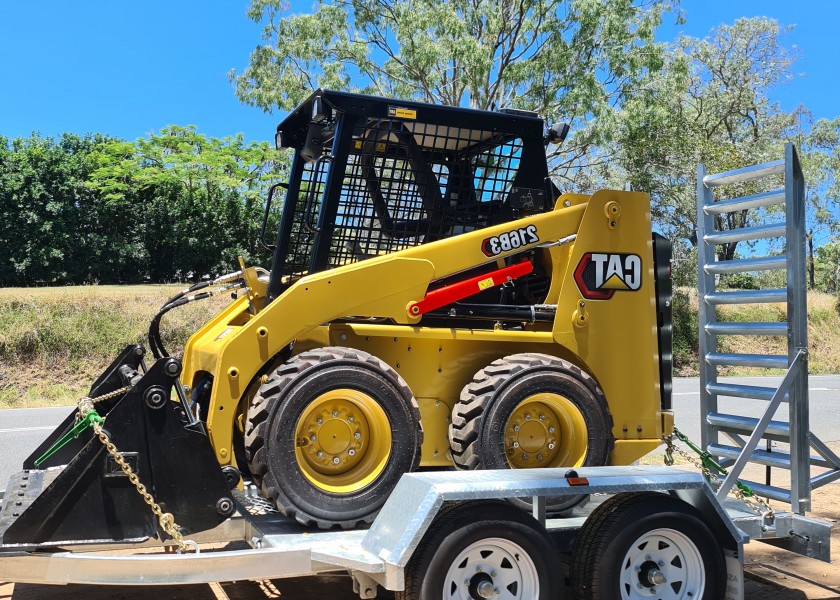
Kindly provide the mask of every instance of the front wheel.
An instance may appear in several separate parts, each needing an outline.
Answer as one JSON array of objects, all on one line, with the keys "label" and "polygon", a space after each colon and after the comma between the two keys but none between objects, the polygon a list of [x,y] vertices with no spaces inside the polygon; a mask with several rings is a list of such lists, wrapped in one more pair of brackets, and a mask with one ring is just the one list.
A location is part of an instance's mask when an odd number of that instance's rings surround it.
[{"label": "front wheel", "polygon": [[557,568],[555,564],[556,552],[545,530],[530,516],[509,504],[500,502],[478,502],[458,505],[441,513],[429,529],[406,567],[405,576],[406,590],[396,593],[396,600],[475,600],[486,598],[505,600],[559,600],[561,592]]},{"label": "front wheel", "polygon": [[419,464],[422,433],[417,402],[403,379],[385,363],[365,352],[343,347],[325,347],[297,355],[276,369],[261,386],[249,410],[245,438],[251,473],[265,495],[274,501],[280,511],[303,524],[327,528],[337,526],[348,528],[371,522],[403,474],[415,470]]},{"label": "front wheel", "polygon": [[572,558],[570,571],[573,594],[581,600],[637,600],[654,598],[661,600],[718,600],[725,595],[726,569],[723,552],[711,531],[694,508],[679,499],[660,493],[633,493],[614,496],[595,510],[581,529]]}]

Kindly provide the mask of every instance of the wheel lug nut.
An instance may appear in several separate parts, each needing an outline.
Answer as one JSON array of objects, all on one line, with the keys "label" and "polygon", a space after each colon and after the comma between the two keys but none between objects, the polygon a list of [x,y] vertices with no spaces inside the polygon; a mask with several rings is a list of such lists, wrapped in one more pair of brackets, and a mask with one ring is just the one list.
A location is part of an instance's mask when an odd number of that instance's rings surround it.
[{"label": "wheel lug nut", "polygon": [[353,423],[355,420],[353,416],[348,416],[348,421],[349,423]]},{"label": "wheel lug nut", "polygon": [[351,448],[348,452],[349,455],[351,456],[355,456],[356,452],[356,450]]},{"label": "wheel lug nut", "polygon": [[513,445],[514,448],[519,448],[519,444],[518,442],[514,442]]},{"label": "wheel lug nut", "polygon": [[519,425],[514,425],[513,430],[516,432],[518,432],[520,429]]},{"label": "wheel lug nut", "polygon": [[524,416],[525,420],[529,420],[531,419],[531,415],[528,413],[527,412]]},{"label": "wheel lug nut", "polygon": [[541,414],[540,416],[539,414],[539,419],[540,421],[544,421],[545,420],[545,416]]},{"label": "wheel lug nut", "polygon": [[550,426],[548,430],[550,434],[555,432],[555,428],[552,426]]},{"label": "wheel lug nut", "polygon": [[465,579],[464,581],[464,585],[465,585],[469,586],[471,582],[470,579]]},{"label": "wheel lug nut", "polygon": [[538,454],[536,458],[538,462],[543,460],[543,456],[540,454]]},{"label": "wheel lug nut", "polygon": [[360,432],[356,432],[354,435],[354,438],[357,439],[361,439],[361,434]]},{"label": "wheel lug nut", "polygon": [[482,571],[482,567],[479,565],[477,565],[475,569],[477,573]]},{"label": "wheel lug nut", "polygon": [[553,443],[549,443],[548,445],[548,449],[551,450],[553,450],[555,448],[555,444]]},{"label": "wheel lug nut", "polygon": [[320,417],[319,416],[316,420],[316,422],[318,425],[322,425],[323,423],[323,419]]},{"label": "wheel lug nut", "polygon": [[334,457],[332,461],[336,465],[340,463],[340,458],[338,457]]},{"label": "wheel lug nut", "polygon": [[659,562],[657,563],[659,567],[664,567],[664,561],[660,560],[661,561],[657,561]]},{"label": "wheel lug nut", "polygon": [[316,435],[311,435],[310,437],[310,441],[315,442],[317,439]]},{"label": "wheel lug nut", "polygon": [[523,453],[522,458],[523,460],[527,460],[529,459],[529,455]]},{"label": "wheel lug nut", "polygon": [[494,570],[493,569],[490,573],[490,576],[495,578],[497,575],[496,571]]},{"label": "wheel lug nut", "polygon": [[334,417],[338,417],[339,413],[337,410],[333,410],[332,412],[332,416]]},{"label": "wheel lug nut", "polygon": [[316,454],[317,457],[319,458],[323,458],[324,454],[322,451],[318,451]]}]

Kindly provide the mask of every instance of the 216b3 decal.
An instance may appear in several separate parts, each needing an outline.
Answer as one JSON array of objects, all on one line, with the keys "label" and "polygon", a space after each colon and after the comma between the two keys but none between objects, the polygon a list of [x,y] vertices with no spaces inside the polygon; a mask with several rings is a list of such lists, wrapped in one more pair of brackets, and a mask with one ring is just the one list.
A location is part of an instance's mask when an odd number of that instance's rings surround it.
[{"label": "216b3 decal", "polygon": [[540,241],[537,233],[537,229],[535,225],[529,225],[529,226],[503,233],[497,236],[485,238],[482,243],[482,251],[486,256],[491,257],[501,254],[501,253],[535,243]]},{"label": "216b3 decal", "polygon": [[634,254],[608,253],[585,253],[574,271],[574,278],[584,298],[589,299],[607,300],[611,298],[616,291],[636,291],[641,287],[642,265],[641,258]]}]

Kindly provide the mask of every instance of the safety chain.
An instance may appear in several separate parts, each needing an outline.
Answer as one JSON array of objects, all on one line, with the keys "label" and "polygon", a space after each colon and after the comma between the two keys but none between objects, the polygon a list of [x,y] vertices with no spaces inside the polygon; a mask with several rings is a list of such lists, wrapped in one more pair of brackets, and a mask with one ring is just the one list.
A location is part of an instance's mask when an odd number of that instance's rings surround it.
[{"label": "safety chain", "polygon": [[[667,466],[673,466],[675,453],[700,470],[709,483],[716,489],[723,483],[718,475],[727,475],[728,471],[713,459],[711,454],[700,449],[675,427],[672,434],[662,438],[666,445],[664,461]],[[757,496],[751,488],[737,479],[730,493],[766,520],[771,521],[774,517],[774,510],[764,498]],[[685,443],[698,455],[699,459],[685,451],[674,443],[674,437]]]},{"label": "safety chain", "polygon": [[84,397],[79,400],[78,407],[78,420],[89,422],[98,438],[157,518],[161,527],[177,544],[179,553],[185,552],[188,545],[192,546],[197,554],[200,548],[196,542],[184,539],[172,513],[164,513],[162,509],[114,444],[102,426],[104,420],[96,412],[94,405],[101,402],[125,393],[132,388],[129,386],[95,398]]}]

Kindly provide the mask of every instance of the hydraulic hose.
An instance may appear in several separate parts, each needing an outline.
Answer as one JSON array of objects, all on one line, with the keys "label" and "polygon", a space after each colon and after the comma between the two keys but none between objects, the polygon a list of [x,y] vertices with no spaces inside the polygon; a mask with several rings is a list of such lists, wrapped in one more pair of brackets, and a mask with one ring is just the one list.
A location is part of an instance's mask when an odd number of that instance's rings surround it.
[{"label": "hydraulic hose", "polygon": [[[149,348],[155,359],[170,356],[163,344],[160,334],[160,323],[163,316],[170,311],[194,301],[203,300],[232,289],[244,287],[245,283],[241,278],[242,272],[238,271],[220,277],[210,281],[201,282],[183,290],[165,302],[151,321],[148,332],[148,340]],[[193,293],[211,286],[227,284],[218,290]]]}]

